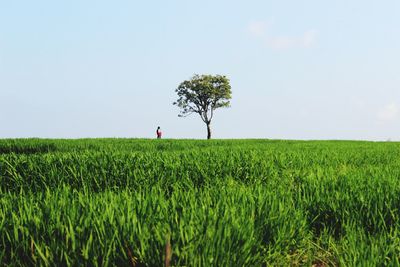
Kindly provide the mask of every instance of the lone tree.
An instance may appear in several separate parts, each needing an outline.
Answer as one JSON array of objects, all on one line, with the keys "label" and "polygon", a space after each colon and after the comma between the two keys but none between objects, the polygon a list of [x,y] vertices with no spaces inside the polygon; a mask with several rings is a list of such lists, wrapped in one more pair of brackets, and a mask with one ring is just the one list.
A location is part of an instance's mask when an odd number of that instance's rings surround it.
[{"label": "lone tree", "polygon": [[231,96],[231,86],[227,77],[219,75],[199,75],[195,74],[190,80],[183,81],[176,90],[178,97],[177,101],[172,103],[182,109],[178,117],[185,117],[193,113],[199,114],[204,123],[207,125],[207,139],[211,139],[211,121],[214,115],[215,108],[229,107]]}]

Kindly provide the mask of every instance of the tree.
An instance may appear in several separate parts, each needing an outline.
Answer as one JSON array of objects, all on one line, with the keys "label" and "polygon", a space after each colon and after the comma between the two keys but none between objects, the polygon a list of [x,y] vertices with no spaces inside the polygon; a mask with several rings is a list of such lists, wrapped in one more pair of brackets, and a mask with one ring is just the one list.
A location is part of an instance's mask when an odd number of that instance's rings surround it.
[{"label": "tree", "polygon": [[214,115],[214,111],[218,108],[229,107],[231,96],[231,88],[229,80],[226,76],[216,75],[199,75],[195,74],[190,80],[186,80],[181,83],[176,90],[175,90],[178,96],[177,102],[172,103],[182,109],[178,117],[186,117],[193,113],[199,114],[202,120],[207,125],[207,139],[211,139],[211,121]]}]

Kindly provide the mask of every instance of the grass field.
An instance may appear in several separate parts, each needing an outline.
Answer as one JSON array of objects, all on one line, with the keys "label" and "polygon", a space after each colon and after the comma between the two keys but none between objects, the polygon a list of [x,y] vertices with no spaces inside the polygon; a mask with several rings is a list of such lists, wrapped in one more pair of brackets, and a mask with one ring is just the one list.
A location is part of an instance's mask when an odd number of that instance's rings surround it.
[{"label": "grass field", "polygon": [[163,266],[167,255],[172,266],[382,266],[400,266],[400,143],[340,141],[207,140],[83,139],[79,140],[5,139],[0,141],[0,265],[103,266]]}]

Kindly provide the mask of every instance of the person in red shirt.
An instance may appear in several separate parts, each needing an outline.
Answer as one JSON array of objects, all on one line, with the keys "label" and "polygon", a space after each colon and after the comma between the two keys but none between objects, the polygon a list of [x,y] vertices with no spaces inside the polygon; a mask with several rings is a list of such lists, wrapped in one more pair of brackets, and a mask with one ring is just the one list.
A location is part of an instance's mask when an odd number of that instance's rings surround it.
[{"label": "person in red shirt", "polygon": [[156,131],[157,137],[157,139],[161,139],[162,135],[162,133],[160,128],[159,125]]}]

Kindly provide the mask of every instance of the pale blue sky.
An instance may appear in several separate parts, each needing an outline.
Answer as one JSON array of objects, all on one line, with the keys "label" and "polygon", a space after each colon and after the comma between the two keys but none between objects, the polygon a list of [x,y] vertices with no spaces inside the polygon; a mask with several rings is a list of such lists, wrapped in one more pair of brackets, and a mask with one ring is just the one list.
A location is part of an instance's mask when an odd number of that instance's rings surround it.
[{"label": "pale blue sky", "polygon": [[154,137],[156,127],[160,125],[166,138],[206,138],[206,127],[197,115],[178,119],[178,109],[171,103],[176,99],[175,90],[180,82],[191,77],[194,73],[227,75],[231,81],[233,96],[230,109],[216,111],[213,123],[214,138],[345,139],[400,140],[400,0],[374,1],[370,0],[236,1],[229,0],[185,1],[102,1],[98,0],[40,1],[0,1],[0,137],[40,137],[63,138],[96,137]]}]

